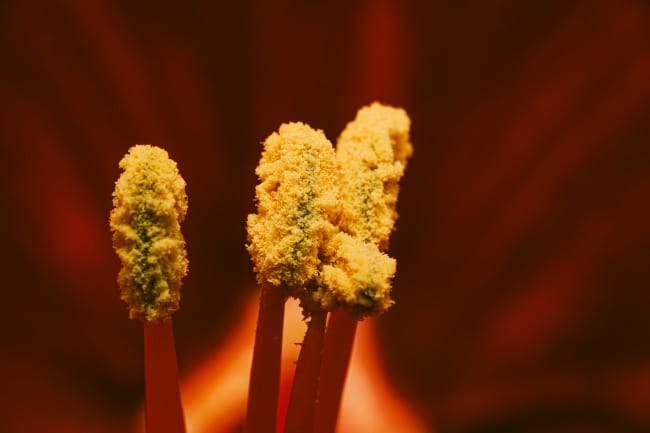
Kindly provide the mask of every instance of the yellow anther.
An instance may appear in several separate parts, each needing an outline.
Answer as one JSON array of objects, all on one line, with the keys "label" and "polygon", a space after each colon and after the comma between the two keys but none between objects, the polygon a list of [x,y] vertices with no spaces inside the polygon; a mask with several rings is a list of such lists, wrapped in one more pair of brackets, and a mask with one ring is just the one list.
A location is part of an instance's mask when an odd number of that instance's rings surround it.
[{"label": "yellow anther", "polygon": [[185,218],[188,202],[185,190],[185,182],[179,173],[175,162],[169,158],[165,150],[149,145],[137,145],[132,147],[120,162],[120,167],[124,170],[117,181],[113,195],[113,209],[110,215],[110,225],[113,236],[113,246],[122,263],[122,267],[118,275],[118,283],[121,289],[121,297],[128,305],[130,318],[146,321],[160,321],[166,319],[179,308],[180,292],[183,277],[188,273],[188,263],[184,239],[179,226]]}]

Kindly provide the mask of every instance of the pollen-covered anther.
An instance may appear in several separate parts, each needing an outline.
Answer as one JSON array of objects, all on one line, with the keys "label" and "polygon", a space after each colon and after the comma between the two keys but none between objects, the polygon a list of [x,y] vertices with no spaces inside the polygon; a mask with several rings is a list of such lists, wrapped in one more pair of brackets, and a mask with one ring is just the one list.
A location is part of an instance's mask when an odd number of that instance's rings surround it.
[{"label": "pollen-covered anther", "polygon": [[256,188],[257,213],[249,215],[247,220],[248,242],[247,248],[251,256],[259,283],[284,287],[290,295],[300,298],[304,306],[311,305],[318,289],[315,282],[322,266],[320,253],[324,244],[337,230],[331,221],[337,206],[337,170],[334,149],[323,133],[301,123],[282,124],[277,133],[273,133],[265,140],[263,153],[256,172],[260,181]]},{"label": "pollen-covered anther", "polygon": [[396,261],[384,253],[380,252],[376,246],[341,232],[336,235],[328,244],[328,251],[331,262],[323,266],[321,277],[322,283],[327,289],[321,302],[326,309],[331,310],[341,305],[357,318],[380,314],[386,311],[393,303],[390,296],[391,292],[392,280],[396,270]]},{"label": "pollen-covered anther", "polygon": [[184,239],[179,226],[187,212],[188,201],[185,191],[185,182],[179,173],[175,162],[169,158],[166,150],[150,145],[137,145],[132,147],[119,164],[123,171],[116,183],[113,195],[113,209],[110,215],[110,223],[114,248],[123,265],[117,277],[122,299],[128,304],[130,318],[146,321],[163,321],[179,308],[180,292],[183,277],[188,273],[188,263]]},{"label": "pollen-covered anther", "polygon": [[410,120],[404,110],[376,103],[359,110],[356,119],[348,124],[338,139],[336,152],[337,160],[347,175],[342,179],[341,192],[342,211],[339,226],[345,231],[367,242],[375,243],[381,251],[387,250],[389,238],[397,218],[396,205],[399,188],[399,181],[403,175],[406,164],[413,151],[409,136],[410,132]]}]

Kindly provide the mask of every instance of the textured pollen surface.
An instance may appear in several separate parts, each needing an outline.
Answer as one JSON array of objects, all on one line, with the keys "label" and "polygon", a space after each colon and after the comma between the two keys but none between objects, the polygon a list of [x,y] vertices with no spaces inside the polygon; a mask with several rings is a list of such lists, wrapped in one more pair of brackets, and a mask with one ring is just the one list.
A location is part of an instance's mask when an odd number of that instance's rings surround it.
[{"label": "textured pollen surface", "polygon": [[359,110],[356,119],[348,124],[338,140],[336,152],[337,160],[346,173],[341,186],[341,196],[342,210],[340,225],[343,230],[364,241],[376,244],[382,252],[387,250],[389,238],[397,218],[396,205],[399,188],[398,182],[403,175],[407,160],[413,154],[412,146],[409,140],[410,120],[404,110],[374,103]]},{"label": "textured pollen surface", "polygon": [[184,239],[179,226],[185,218],[188,202],[185,190],[185,182],[179,173],[175,162],[169,158],[165,150],[149,145],[137,145],[132,147],[120,162],[120,167],[124,170],[117,181],[113,195],[113,209],[110,215],[110,225],[113,235],[113,246],[122,263],[118,278],[122,298],[128,305],[130,318],[145,321],[160,321],[166,319],[179,308],[181,280],[187,274],[188,264]]},{"label": "textured pollen surface", "polygon": [[261,183],[256,187],[257,213],[248,216],[248,250],[254,263],[259,283],[285,287],[289,295],[300,298],[307,316],[313,308],[323,308],[330,311],[342,306],[357,318],[384,313],[393,303],[390,296],[392,280],[396,269],[396,261],[384,253],[397,215],[395,208],[399,182],[412,149],[409,139],[410,121],[403,110],[376,104],[360,109],[355,121],[349,123],[339,140],[336,152],[322,133],[300,123],[285,124],[265,141],[263,154],[256,172]]},{"label": "textured pollen surface", "polygon": [[331,263],[323,265],[322,278],[323,285],[328,288],[320,302],[329,310],[341,305],[358,319],[370,315],[375,315],[385,312],[393,303],[390,296],[392,280],[396,270],[396,260],[379,251],[376,245],[364,242],[340,231],[328,244],[328,256]]},{"label": "textured pollen surface", "polygon": [[266,139],[262,156],[256,171],[260,181],[256,188],[257,214],[250,214],[247,221],[248,237],[248,250],[253,260],[259,284],[267,283],[286,288],[290,295],[300,298],[304,305],[311,303],[310,293],[318,289],[316,281],[318,277],[324,243],[337,231],[331,220],[336,211],[336,187],[337,175],[334,149],[321,131],[317,131],[302,123],[288,123],[281,126],[278,132],[271,135]]}]

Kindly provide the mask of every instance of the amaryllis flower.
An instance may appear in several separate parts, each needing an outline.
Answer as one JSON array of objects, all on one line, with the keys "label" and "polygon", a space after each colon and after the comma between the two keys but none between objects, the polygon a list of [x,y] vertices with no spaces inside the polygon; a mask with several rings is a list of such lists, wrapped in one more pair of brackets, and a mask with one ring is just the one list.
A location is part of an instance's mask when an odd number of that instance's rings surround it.
[{"label": "amaryllis flower", "polygon": [[[153,143],[168,150],[183,172],[193,207],[182,227],[193,271],[184,279],[182,305],[173,318],[188,431],[238,431],[243,421],[252,329],[251,311],[258,295],[241,222],[254,210],[253,194],[260,143],[283,122],[300,121],[316,126],[333,139],[359,108],[374,101],[405,108],[411,118],[416,153],[401,184],[398,224],[386,253],[399,260],[391,294],[396,303],[376,322],[361,322],[341,411],[340,432],[425,431],[472,433],[491,431],[636,432],[650,430],[650,324],[650,265],[650,128],[650,6],[639,0],[575,2],[487,2],[366,0],[323,2],[123,2],[68,0],[58,2],[9,0],[0,5],[0,95],[0,171],[3,298],[0,332],[3,391],[0,395],[0,432],[138,432],[144,399],[141,325],[128,319],[115,280],[121,264],[112,251],[107,222],[119,160],[134,143]],[[295,354],[284,361],[280,389],[285,390]],[[302,339],[302,328],[285,331],[287,345]]]}]

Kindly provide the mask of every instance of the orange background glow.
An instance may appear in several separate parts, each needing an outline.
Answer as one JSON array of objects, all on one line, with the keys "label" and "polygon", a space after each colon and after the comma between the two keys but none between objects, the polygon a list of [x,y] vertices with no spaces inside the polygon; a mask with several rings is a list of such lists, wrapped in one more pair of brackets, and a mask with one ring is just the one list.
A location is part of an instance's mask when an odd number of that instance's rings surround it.
[{"label": "orange background glow", "polygon": [[415,153],[402,184],[399,222],[389,252],[399,260],[393,295],[398,303],[384,316],[361,327],[343,410],[340,433],[395,433],[598,432],[650,432],[650,5],[642,0],[546,1],[399,1],[395,0],[130,2],[10,0],[0,3],[0,159],[2,310],[0,318],[0,432],[138,432],[143,400],[142,325],[128,320],[115,283],[119,265],[111,246],[108,218],[120,158],[133,143],[152,143],[167,149],[187,181],[190,206],[184,230],[191,265],[174,325],[187,422],[194,432],[240,432],[256,296],[252,267],[245,251],[244,217],[253,210],[254,171],[264,138],[285,121],[303,121],[323,130],[332,141],[361,106],[376,100],[403,107],[411,114]]}]

